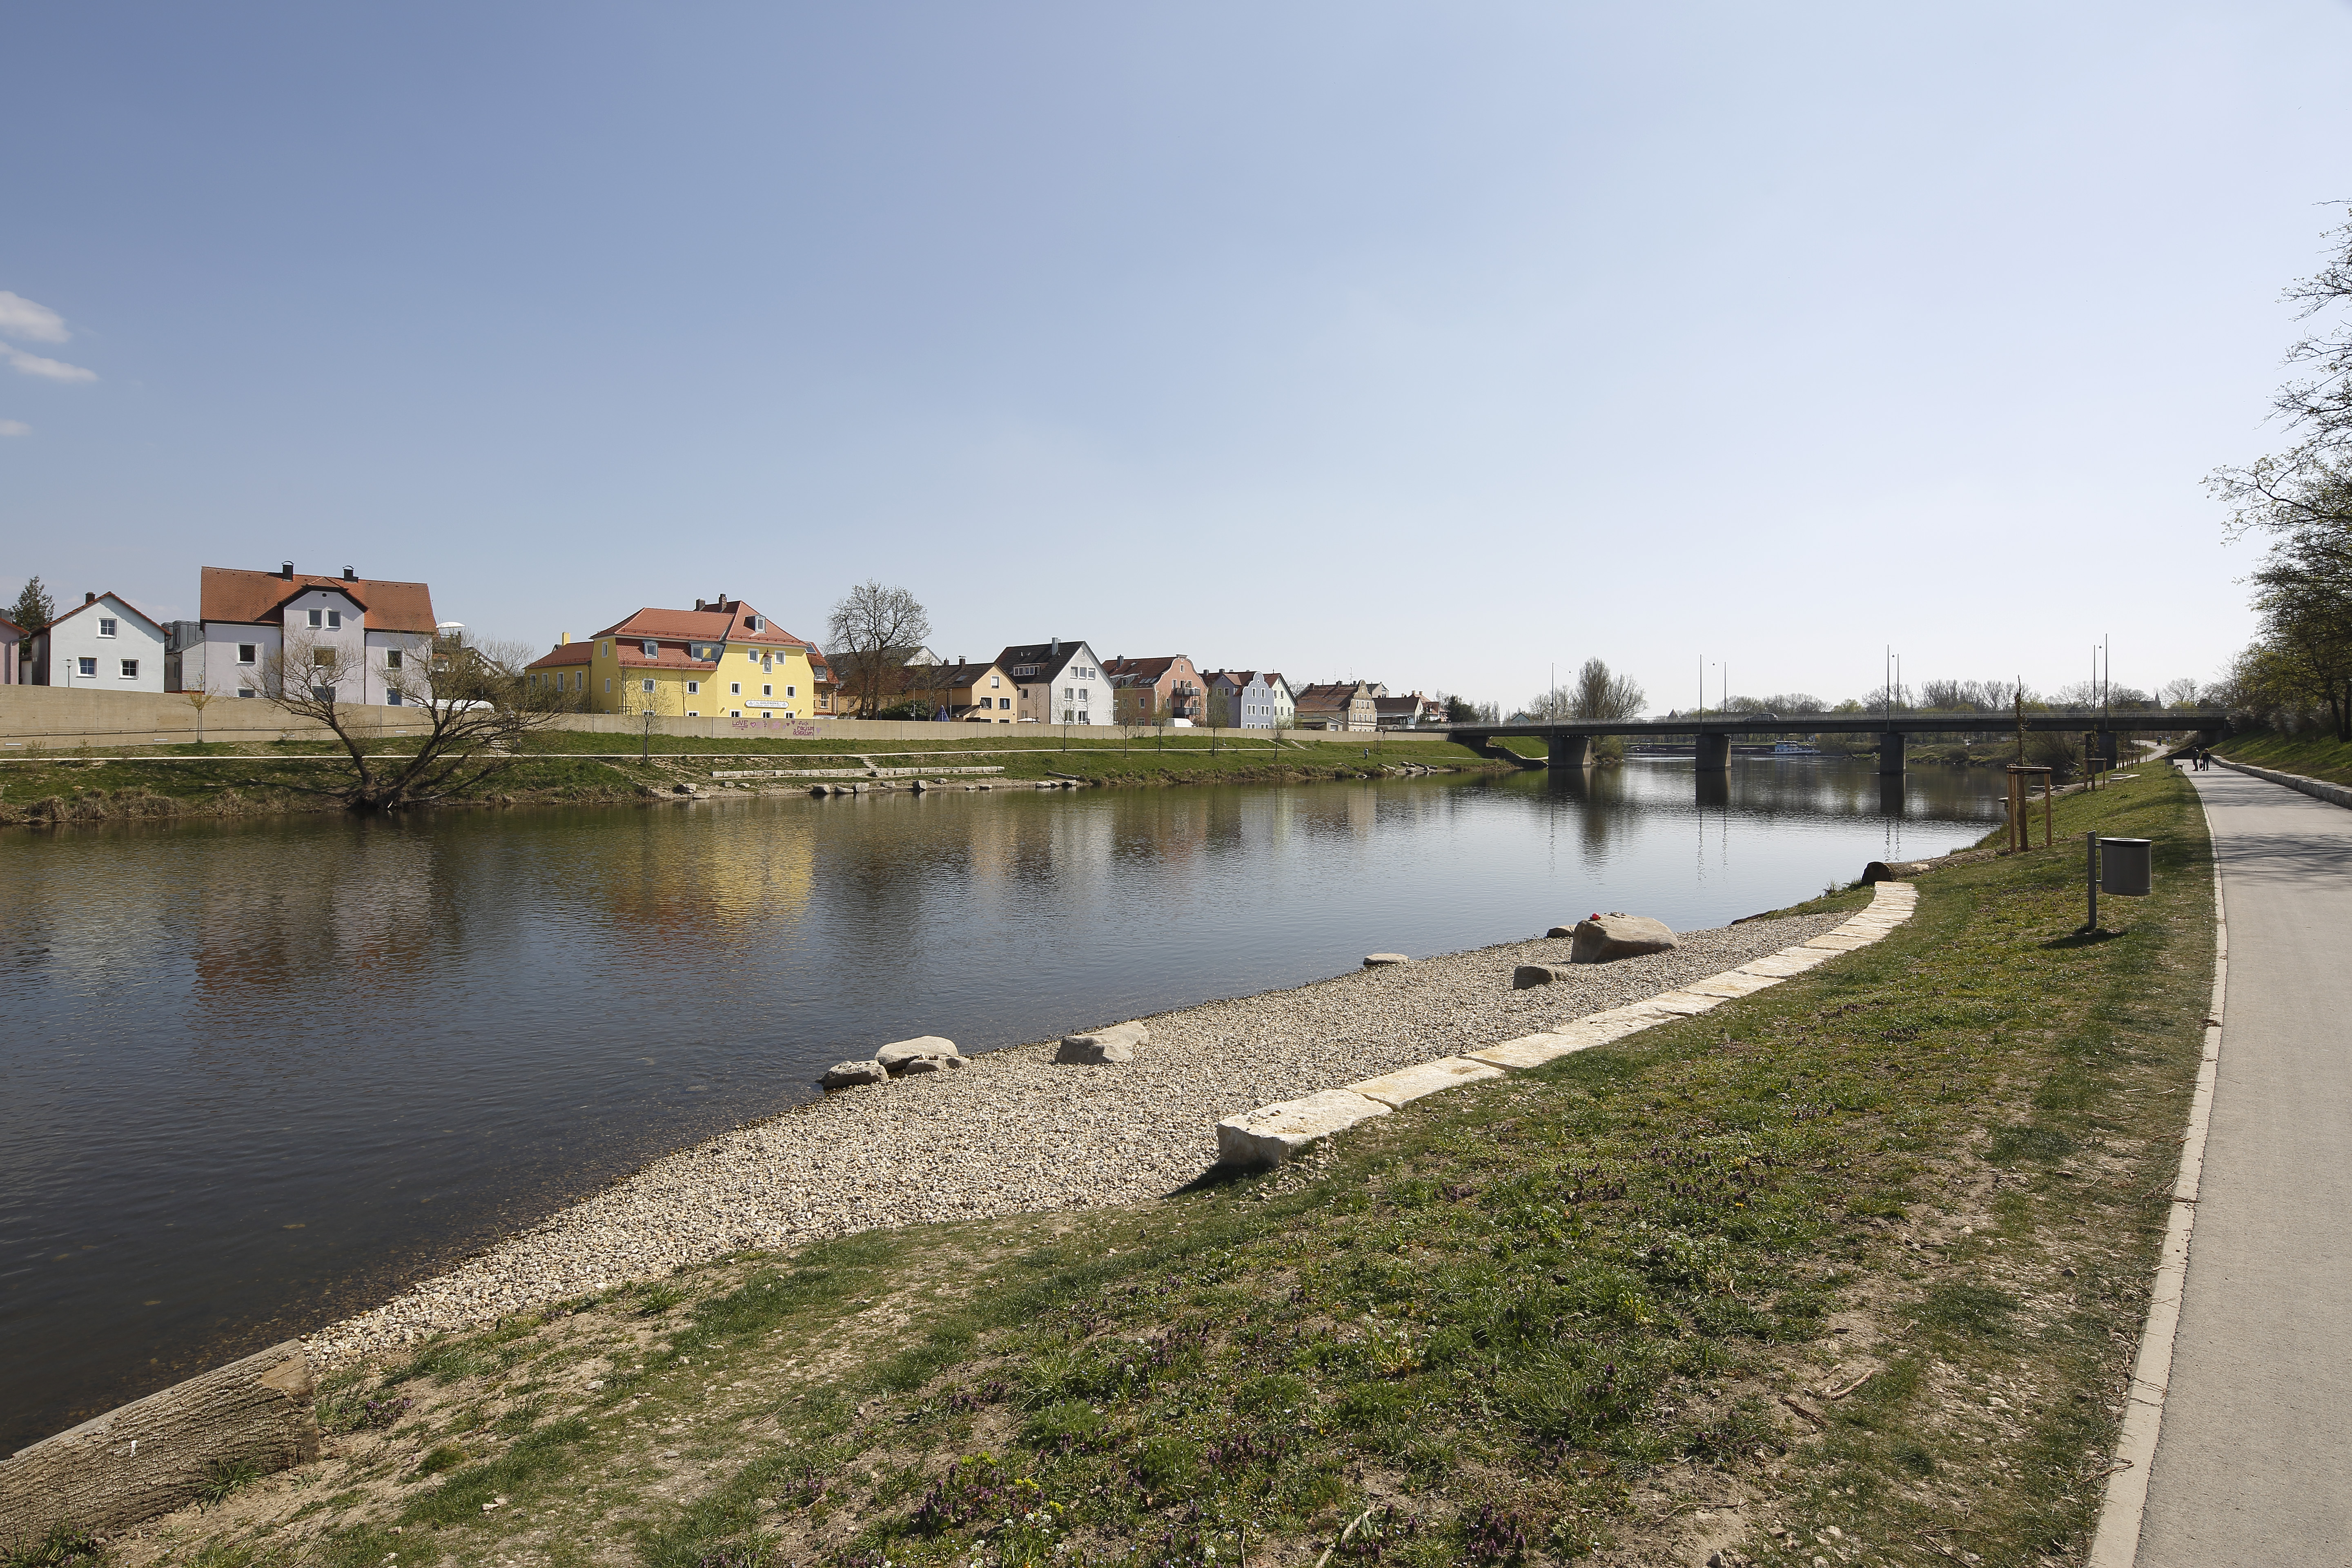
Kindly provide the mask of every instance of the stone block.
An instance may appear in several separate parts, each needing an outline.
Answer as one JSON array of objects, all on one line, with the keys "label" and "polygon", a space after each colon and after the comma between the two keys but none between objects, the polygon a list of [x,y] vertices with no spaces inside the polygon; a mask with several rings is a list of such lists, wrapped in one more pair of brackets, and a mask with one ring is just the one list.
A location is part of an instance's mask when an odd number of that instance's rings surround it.
[{"label": "stone block", "polygon": [[1512,982],[1514,989],[1525,989],[1549,984],[1566,977],[1562,966],[1541,964],[1519,964],[1515,967]]},{"label": "stone block", "polygon": [[272,1473],[317,1458],[320,1441],[311,1372],[299,1341],[289,1341],[131,1403],[21,1450],[0,1465],[0,1542],[29,1547],[56,1525],[101,1535],[115,1534],[194,1500],[212,1474],[233,1468]]},{"label": "stone block", "polygon": [[959,1058],[961,1053],[953,1042],[943,1037],[919,1037],[886,1045],[877,1051],[875,1058],[894,1077],[902,1075],[913,1061],[929,1058]]},{"label": "stone block", "polygon": [[1801,945],[1813,948],[1829,950],[1833,952],[1853,951],[1871,944],[1873,939],[1843,934],[1833,930],[1812,938]]},{"label": "stone block", "polygon": [[1408,955],[1390,952],[1369,953],[1362,961],[1362,966],[1367,969],[1385,967],[1407,963],[1411,961]]},{"label": "stone block", "polygon": [[1667,992],[1652,998],[1644,1005],[1663,1013],[1684,1016],[1694,1016],[1721,1005],[1727,998],[1721,995],[1702,994],[1695,990],[1685,988]]},{"label": "stone block", "polygon": [[1390,1107],[1347,1089],[1326,1089],[1299,1099],[1268,1105],[1221,1120],[1216,1127],[1220,1164],[1246,1168],[1261,1168],[1277,1164],[1326,1138],[1362,1121],[1391,1113]]},{"label": "stone block", "polygon": [[1501,1068],[1524,1069],[1538,1067],[1566,1055],[1589,1047],[1559,1034],[1538,1033],[1505,1041],[1466,1054],[1469,1059],[1486,1063]]},{"label": "stone block", "polygon": [[1719,973],[1692,984],[1685,989],[1700,994],[1733,998],[1748,995],[1780,983],[1781,978],[1745,973],[1736,970]]},{"label": "stone block", "polygon": [[1827,950],[1800,947],[1790,947],[1739,965],[1738,972],[1777,979],[1785,979],[1801,973],[1824,962],[1832,954]]},{"label": "stone block", "polygon": [[1577,923],[1571,932],[1570,962],[1577,963],[1601,963],[1670,950],[1679,945],[1674,932],[1662,921],[1613,912],[1597,915]]},{"label": "stone block", "polygon": [[829,1092],[847,1088],[886,1082],[889,1075],[879,1061],[868,1059],[860,1061],[846,1061],[835,1064],[827,1069],[822,1079],[823,1087]]},{"label": "stone block", "polygon": [[1053,1059],[1058,1064],[1094,1065],[1118,1065],[1133,1063],[1136,1048],[1149,1040],[1149,1030],[1142,1023],[1127,1023],[1098,1030],[1067,1036],[1062,1041]]},{"label": "stone block", "polygon": [[1455,1056],[1417,1065],[1346,1086],[1346,1089],[1394,1109],[1427,1095],[1475,1082],[1505,1076],[1499,1066]]}]

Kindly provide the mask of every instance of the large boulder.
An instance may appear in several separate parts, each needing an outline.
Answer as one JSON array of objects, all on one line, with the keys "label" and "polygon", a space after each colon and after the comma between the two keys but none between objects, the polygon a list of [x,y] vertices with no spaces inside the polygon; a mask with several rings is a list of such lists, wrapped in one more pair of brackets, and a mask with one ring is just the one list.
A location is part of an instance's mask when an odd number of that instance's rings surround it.
[{"label": "large boulder", "polygon": [[1649,918],[1614,912],[1594,915],[1577,923],[1571,931],[1570,963],[1595,963],[1671,950],[1679,945],[1674,932],[1661,921]]},{"label": "large boulder", "polygon": [[[919,1037],[886,1045],[877,1051],[875,1059],[893,1077],[902,1076],[910,1071],[935,1071],[948,1066],[961,1067],[964,1061],[953,1041],[940,1037]],[[915,1068],[917,1062],[929,1062],[929,1066]]]},{"label": "large boulder", "polygon": [[1135,1049],[1149,1039],[1149,1030],[1142,1023],[1132,1022],[1065,1037],[1053,1059],[1058,1064],[1096,1065],[1121,1065],[1134,1062]]},{"label": "large boulder", "polygon": [[823,1086],[828,1092],[848,1088],[886,1082],[889,1075],[879,1061],[868,1059],[837,1063],[826,1070],[822,1080]]}]

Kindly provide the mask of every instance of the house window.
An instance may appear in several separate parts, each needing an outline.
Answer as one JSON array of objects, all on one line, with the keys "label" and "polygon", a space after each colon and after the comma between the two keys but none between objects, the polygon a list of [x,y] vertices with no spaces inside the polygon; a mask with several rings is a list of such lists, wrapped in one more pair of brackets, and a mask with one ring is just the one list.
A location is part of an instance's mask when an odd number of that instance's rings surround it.
[{"label": "house window", "polygon": [[641,686],[643,693],[651,694],[655,689],[655,681],[649,678],[642,680]]},{"label": "house window", "polygon": [[698,717],[700,713],[697,710],[688,710],[685,715],[688,717]]},{"label": "house window", "polygon": [[241,666],[248,666],[256,664],[257,659],[257,645],[250,644],[238,644],[236,661]]},{"label": "house window", "polygon": [[384,667],[389,672],[403,668],[403,655],[401,649],[386,649]]},{"label": "house window", "polygon": [[331,668],[337,664],[337,655],[335,650],[331,648],[315,648],[313,652],[313,664],[315,668]]},{"label": "house window", "polygon": [[1074,689],[1066,687],[1064,695],[1066,700],[1071,699],[1075,695]]},{"label": "house window", "polygon": [[121,678],[127,679],[135,679],[139,678],[140,661],[134,658],[121,659]]},{"label": "house window", "polygon": [[1001,687],[1001,677],[992,674],[990,678],[990,683],[992,689]]},{"label": "house window", "polygon": [[733,695],[740,695],[742,689],[741,682],[730,682],[730,692]]},{"label": "house window", "polygon": [[83,657],[77,659],[79,674],[84,678],[95,679],[98,661],[95,657]]},{"label": "house window", "polygon": [[763,697],[772,697],[773,687],[770,684],[763,684],[761,689]]},{"label": "house window", "polygon": [[786,688],[786,695],[788,699],[796,697],[796,686],[788,684]]},{"label": "house window", "polygon": [[741,718],[741,711],[739,710],[730,711],[730,716],[735,718]]},{"label": "house window", "polygon": [[611,694],[613,688],[613,682],[611,678],[606,678],[604,686],[604,694]]},{"label": "house window", "polygon": [[1012,699],[1001,698],[997,700],[997,707],[1003,710],[1009,710],[1013,707]]},{"label": "house window", "polygon": [[100,617],[98,622],[98,637],[104,638],[114,638],[118,634],[118,621],[113,617]]},{"label": "house window", "polygon": [[247,687],[237,689],[237,696],[241,699],[250,699],[256,696],[254,689]]},{"label": "house window", "polygon": [[760,656],[758,650],[747,649],[747,658],[752,662],[758,663]]},{"label": "house window", "polygon": [[657,657],[659,649],[657,642],[652,639],[646,639],[641,644],[641,649],[644,655],[649,658]]},{"label": "house window", "polygon": [[340,629],[341,625],[341,613],[338,610],[329,610],[326,614],[326,622],[328,629]]},{"label": "house window", "polygon": [[598,658],[608,658],[612,656],[613,645],[608,639],[599,645]]},{"label": "house window", "polygon": [[323,612],[320,609],[313,608],[307,612],[307,625],[312,628],[320,628],[323,624]]},{"label": "house window", "polygon": [[398,706],[403,705],[403,695],[398,689],[389,689],[386,694],[385,701],[387,706]]},{"label": "house window", "polygon": [[686,683],[686,689],[688,694],[699,694],[699,680],[690,680]]}]

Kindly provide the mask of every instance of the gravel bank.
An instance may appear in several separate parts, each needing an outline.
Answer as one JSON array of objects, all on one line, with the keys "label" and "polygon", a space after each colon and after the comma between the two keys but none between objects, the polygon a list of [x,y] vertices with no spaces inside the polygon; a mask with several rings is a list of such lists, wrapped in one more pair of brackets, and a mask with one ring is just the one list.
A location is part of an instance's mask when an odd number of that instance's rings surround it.
[{"label": "gravel bank", "polygon": [[845,1090],[669,1156],[370,1312],[323,1329],[306,1342],[316,1360],[338,1361],[743,1249],[778,1247],[880,1226],[1119,1203],[1165,1194],[1200,1176],[1215,1160],[1214,1121],[1225,1115],[1525,1035],[1711,975],[1826,931],[1843,917],[1821,914],[1685,933],[1675,952],[1582,968],[1556,984],[1513,992],[1510,974],[1518,963],[1565,963],[1568,942],[1538,940],[1484,948],[1150,1017],[1150,1039],[1129,1067],[1055,1066],[1052,1041],[988,1052],[963,1069]]}]

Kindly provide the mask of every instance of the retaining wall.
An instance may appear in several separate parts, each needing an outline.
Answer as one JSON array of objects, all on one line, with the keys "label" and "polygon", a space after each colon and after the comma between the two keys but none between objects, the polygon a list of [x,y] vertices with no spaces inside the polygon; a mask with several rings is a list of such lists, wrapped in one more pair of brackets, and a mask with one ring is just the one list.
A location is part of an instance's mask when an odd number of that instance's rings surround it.
[{"label": "retaining wall", "polygon": [[[329,738],[324,728],[295,720],[265,700],[215,697],[200,714],[183,694],[123,692],[37,686],[0,685],[0,757],[32,750],[148,746],[204,741],[247,743]],[[773,738],[851,742],[919,741],[977,747],[1003,743],[1070,740],[1156,739],[1162,731],[1153,727],[1022,725],[1003,726],[929,721],[656,716],[651,732],[670,737],[720,740]],[[1169,733],[1234,744],[1264,743],[1276,739],[1376,748],[1381,737],[1343,731],[1193,729]],[[562,715],[555,726],[563,730],[632,738],[646,732],[643,716],[583,713]],[[414,708],[347,705],[357,724],[389,737],[415,732],[419,716]]]},{"label": "retaining wall", "polygon": [[2342,807],[2352,808],[2352,787],[2308,777],[2232,762],[2215,754],[2211,759],[2214,764],[2284,785]]},{"label": "retaining wall", "polygon": [[299,1341],[289,1341],[121,1407],[21,1450],[0,1465],[0,1549],[33,1544],[56,1525],[102,1535],[113,1534],[196,1500],[210,1479],[235,1469],[272,1473],[317,1458],[320,1444],[312,1373]]}]

